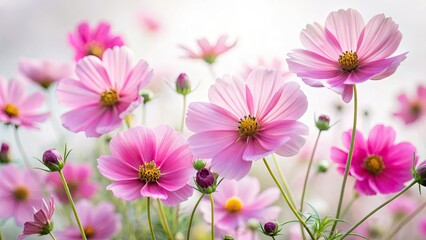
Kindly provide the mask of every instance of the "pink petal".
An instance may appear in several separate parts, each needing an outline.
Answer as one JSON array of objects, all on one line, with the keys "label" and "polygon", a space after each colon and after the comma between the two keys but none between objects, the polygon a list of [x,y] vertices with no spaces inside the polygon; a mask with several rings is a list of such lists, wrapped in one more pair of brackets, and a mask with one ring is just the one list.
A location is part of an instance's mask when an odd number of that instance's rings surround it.
[{"label": "pink petal", "polygon": [[377,125],[371,130],[367,141],[368,149],[369,153],[379,154],[387,149],[391,146],[392,146],[395,140],[395,136],[396,134],[393,128],[384,126],[385,125]]},{"label": "pink petal", "polygon": [[112,88],[111,81],[108,75],[107,71],[103,65],[102,61],[98,57],[92,56],[86,56],[77,63],[76,70],[76,74],[81,82],[82,82],[90,89],[96,92],[103,92],[103,90],[108,90]]},{"label": "pink petal", "polygon": [[91,89],[86,86],[83,82],[72,79],[67,78],[60,81],[56,91],[58,99],[61,103],[72,108],[86,106],[84,105],[89,105],[100,102],[100,93]]},{"label": "pink petal", "polygon": [[102,134],[96,131],[96,125],[99,120],[103,118],[104,112],[108,109],[102,109],[102,105],[101,107],[100,104],[95,104],[72,110],[62,115],[61,119],[63,126],[71,131],[75,132],[86,131],[86,136],[93,137],[97,137]]},{"label": "pink petal", "polygon": [[275,121],[276,124],[275,133],[286,137],[285,141],[280,143],[279,147],[275,150],[277,154],[283,156],[292,156],[298,153],[300,149],[304,144],[306,140],[303,136],[308,135],[308,130],[307,126],[299,122],[291,120]]},{"label": "pink petal", "polygon": [[365,195],[375,195],[377,194],[376,191],[371,188],[369,184],[369,180],[367,178],[366,180],[360,181],[356,181],[354,189],[355,188],[360,194]]},{"label": "pink petal", "polygon": [[130,165],[124,161],[113,156],[102,156],[97,160],[98,164],[98,168],[101,174],[105,177],[109,179],[114,181],[129,180],[139,180],[138,171],[139,170],[135,167]]},{"label": "pink petal", "polygon": [[109,77],[110,84],[113,89],[121,90],[126,81],[127,76],[131,69],[133,65],[133,53],[126,47],[117,47],[117,46],[111,49],[107,49],[102,56],[102,61]]},{"label": "pink petal", "polygon": [[178,190],[172,192],[168,192],[167,195],[167,199],[162,200],[163,203],[168,206],[175,206],[180,203],[186,201],[193,193],[193,188],[189,185],[185,185],[184,187]]},{"label": "pink petal", "polygon": [[247,174],[251,167],[251,162],[243,160],[242,157],[245,149],[245,145],[241,141],[237,141],[221,152],[216,155],[212,158],[212,167],[213,171],[217,172],[221,176],[226,178],[239,180]]},{"label": "pink petal", "polygon": [[[121,90],[122,94],[129,92],[134,92],[135,90],[139,90],[135,92],[138,93],[140,89],[146,86],[151,81],[153,74],[153,70],[145,60],[140,60],[137,65],[132,68],[128,74],[126,78],[126,80],[120,88],[123,90]],[[123,99],[126,100],[125,96],[123,95]]]},{"label": "pink petal", "polygon": [[[197,158],[202,158],[207,159],[211,158],[218,153],[228,147],[232,144],[239,138],[239,133],[235,130],[216,130],[214,131],[206,131],[197,133],[190,136],[188,140],[191,150],[193,151]],[[211,140],[214,139],[214,141]]]},{"label": "pink petal", "polygon": [[121,198],[127,201],[132,201],[142,197],[141,194],[141,190],[144,185],[144,183],[139,179],[137,180],[132,180],[120,181],[114,182],[107,186],[106,190],[111,190],[116,197]]},{"label": "pink petal", "polygon": [[239,117],[235,116],[229,112],[224,108],[218,106],[214,104],[208,103],[194,102],[196,103],[191,103],[188,107],[186,122],[188,129],[194,132],[198,132],[214,130],[230,130],[235,131],[238,126]]},{"label": "pink petal", "polygon": [[341,48],[339,43],[332,33],[331,33],[318,23],[317,23],[307,25],[306,29],[302,30],[300,37],[302,43],[304,47],[308,50],[312,52],[318,53],[322,56],[327,58],[332,61],[338,60],[340,54],[343,52]]},{"label": "pink petal", "polygon": [[408,53],[405,53],[388,59],[387,60],[386,62],[389,63],[386,69],[378,73],[371,77],[370,78],[370,79],[375,80],[379,80],[389,76],[393,74],[397,69],[402,61],[406,59],[406,54]]},{"label": "pink petal", "polygon": [[164,190],[162,187],[155,183],[146,183],[142,188],[140,192],[140,196],[141,195],[144,197],[150,197],[155,199],[159,199],[163,200],[168,198],[168,191]]}]

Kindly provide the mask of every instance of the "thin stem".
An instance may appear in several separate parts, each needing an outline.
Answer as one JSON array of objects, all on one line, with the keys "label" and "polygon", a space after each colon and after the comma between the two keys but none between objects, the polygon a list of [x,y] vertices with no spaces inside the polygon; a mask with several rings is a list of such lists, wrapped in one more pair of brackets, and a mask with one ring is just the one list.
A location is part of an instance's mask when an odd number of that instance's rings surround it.
[{"label": "thin stem", "polygon": [[147,200],[147,210],[148,222],[151,234],[152,240],[156,240],[156,239],[153,227],[151,218],[150,203],[150,197],[148,197]]},{"label": "thin stem", "polygon": [[177,232],[179,227],[179,215],[180,209],[180,205],[179,203],[176,207],[174,219],[174,224],[173,228],[174,232]]},{"label": "thin stem", "polygon": [[164,211],[162,203],[161,203],[160,199],[157,199],[157,201],[159,208],[161,219],[164,225],[164,229],[168,237],[168,239],[172,240],[174,239],[173,234],[172,234],[166,217]]},{"label": "thin stem", "polygon": [[377,207],[368,214],[354,225],[347,231],[344,234],[340,239],[344,239],[347,236],[360,225],[367,219],[379,210],[395,199],[397,198],[408,190],[418,182],[415,180],[399,192],[383,203]]},{"label": "thin stem", "polygon": [[[340,217],[341,209],[343,201],[346,183],[349,172],[351,165],[353,154],[355,139],[356,133],[357,119],[358,99],[357,94],[356,85],[353,85],[354,105],[353,124],[352,129],[352,133],[350,146],[346,164],[340,193],[339,200],[339,201],[336,214],[335,219],[339,219]],[[333,235],[336,228],[338,222],[336,221],[335,221],[332,228],[330,232],[330,236],[332,236]]]},{"label": "thin stem", "polygon": [[2,237],[2,233],[0,228],[0,240],[4,239]]},{"label": "thin stem", "polygon": [[191,228],[192,223],[195,212],[199,204],[203,198],[205,194],[202,194],[196,203],[194,207],[190,216],[189,222],[188,226],[187,235],[186,239],[189,240]]},{"label": "thin stem", "polygon": [[29,161],[29,159],[24,149],[21,141],[19,135],[18,131],[18,127],[15,127],[14,130],[14,135],[16,143],[22,157],[24,163],[28,169],[31,169],[32,167]]},{"label": "thin stem", "polygon": [[185,121],[186,107],[187,103],[185,102],[187,102],[186,95],[183,95],[183,108],[182,117],[181,121],[180,132],[183,132],[184,131]]},{"label": "thin stem", "polygon": [[278,172],[278,174],[283,184],[284,189],[288,195],[293,206],[296,206],[295,201],[291,191],[290,190],[288,183],[284,175],[278,162],[274,153],[273,152],[272,156],[274,163]]},{"label": "thin stem", "polygon": [[305,222],[301,217],[294,206],[291,203],[288,197],[283,188],[279,182],[275,175],[271,169],[265,158],[263,158],[263,161],[269,173],[273,179],[275,183],[279,189],[287,204],[290,208],[293,213],[299,221],[307,231],[311,238],[311,239],[315,239],[314,236]]},{"label": "thin stem", "polygon": [[208,64],[209,71],[211,75],[212,76],[214,81],[216,81],[217,76],[214,70],[213,64]]},{"label": "thin stem", "polygon": [[275,240],[274,236],[271,236],[272,239]]},{"label": "thin stem", "polygon": [[[49,234],[53,240],[57,240],[56,239],[51,231],[50,233],[49,231]],[[1,240],[1,237],[0,239]]]},{"label": "thin stem", "polygon": [[65,190],[67,196],[72,208],[75,218],[81,234],[84,240],[87,240],[85,233],[79,218],[75,205],[73,200],[68,186],[62,171],[61,169],[60,171],[58,171],[59,174]]},{"label": "thin stem", "polygon": [[209,195],[211,206],[211,239],[213,240],[215,239],[214,235],[215,237],[214,230],[214,202],[213,195],[211,192]]},{"label": "thin stem", "polygon": [[145,127],[146,123],[146,110],[147,104],[141,104],[142,108],[141,106],[142,110],[142,118],[141,122],[142,120],[142,125],[144,125]]},{"label": "thin stem", "polygon": [[409,222],[423,210],[426,206],[426,202],[425,202],[422,204],[415,210],[410,214],[400,221],[398,225],[395,227],[393,229],[384,239],[390,240],[394,238],[399,231]]},{"label": "thin stem", "polygon": [[52,91],[47,91],[45,92],[46,94],[48,99],[47,104],[51,114],[50,113],[50,118],[53,130],[58,141],[61,142],[62,140],[62,133],[60,127],[61,126],[56,117],[54,114],[54,110],[53,103],[55,101],[54,98],[54,93],[53,95]]},{"label": "thin stem", "polygon": [[354,203],[355,201],[358,197],[357,195],[359,194],[357,193],[353,195],[353,197],[347,206],[346,206],[341,215],[342,217],[346,216],[346,215]]}]

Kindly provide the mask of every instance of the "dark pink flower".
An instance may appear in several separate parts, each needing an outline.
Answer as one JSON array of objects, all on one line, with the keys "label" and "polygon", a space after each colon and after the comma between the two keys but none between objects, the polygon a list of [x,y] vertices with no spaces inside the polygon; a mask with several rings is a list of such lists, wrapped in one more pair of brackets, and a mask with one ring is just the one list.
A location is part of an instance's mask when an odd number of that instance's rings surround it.
[{"label": "dark pink flower", "polygon": [[110,31],[111,25],[105,22],[100,22],[96,27],[92,29],[87,22],[81,22],[77,27],[75,33],[69,33],[68,38],[70,45],[74,48],[76,61],[86,56],[91,55],[101,58],[106,49],[112,48],[115,46],[123,46],[124,44],[122,38],[119,36],[113,35]]},{"label": "dark pink flower", "polygon": [[188,58],[197,59],[201,59],[208,63],[208,64],[212,64],[216,61],[217,57],[228,51],[236,45],[237,41],[235,41],[231,44],[226,44],[226,42],[228,38],[229,37],[225,35],[221,35],[215,44],[211,44],[206,38],[202,38],[197,40],[197,43],[200,49],[200,52],[196,52],[183,45],[180,45],[181,48],[186,51],[186,57]]},{"label": "dark pink flower", "polygon": [[297,74],[307,84],[314,87],[327,87],[340,94],[345,102],[349,102],[352,98],[353,92],[353,85],[364,82],[370,79],[375,80],[383,79],[394,73],[399,65],[406,57],[406,53],[392,57],[391,56],[397,49],[402,38],[402,33],[398,30],[398,26],[391,18],[387,18],[382,14],[376,15],[365,24],[361,15],[355,9],[347,9],[331,13],[327,18],[324,26],[317,23],[307,25],[306,29],[303,30],[300,36],[302,44],[307,49],[298,49],[289,54],[288,64],[291,71]]},{"label": "dark pink flower", "polygon": [[419,85],[417,89],[417,95],[410,99],[404,92],[398,96],[398,100],[400,104],[400,109],[392,115],[403,120],[405,124],[411,124],[415,122],[419,119],[426,114],[426,86]]},{"label": "dark pink flower", "polygon": [[50,233],[53,229],[53,223],[52,218],[55,211],[54,201],[54,197],[50,197],[50,200],[48,205],[44,199],[43,198],[41,209],[37,211],[38,210],[34,210],[35,212],[33,217],[35,221],[29,221],[25,222],[23,232],[22,234],[18,236],[18,240],[21,240],[27,237],[27,236],[36,234],[41,235],[45,235]]},{"label": "dark pink flower", "polygon": [[[395,132],[393,128],[381,125],[377,125],[371,131],[367,140],[358,130],[356,133],[353,157],[349,174],[356,179],[355,188],[359,193],[365,195],[386,194],[401,191],[404,187],[404,183],[413,178],[411,171],[413,160],[413,155],[416,151],[415,147],[410,143],[407,142],[395,143]],[[337,165],[338,172],[344,173],[351,137],[351,130],[343,133],[342,138],[343,144],[345,148],[344,150],[334,147],[331,150],[331,158]]]}]

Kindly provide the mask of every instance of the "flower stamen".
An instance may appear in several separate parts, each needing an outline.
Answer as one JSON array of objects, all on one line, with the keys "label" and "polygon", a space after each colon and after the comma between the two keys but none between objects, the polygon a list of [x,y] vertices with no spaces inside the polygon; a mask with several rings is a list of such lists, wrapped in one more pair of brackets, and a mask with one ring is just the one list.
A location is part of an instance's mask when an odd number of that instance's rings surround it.
[{"label": "flower stamen", "polygon": [[368,172],[374,175],[381,173],[382,171],[385,167],[384,163],[381,157],[376,155],[371,155],[364,160],[364,165]]},{"label": "flower stamen", "polygon": [[90,239],[88,238],[94,237],[95,233],[95,229],[91,226],[87,226],[84,228],[84,232],[86,236],[86,238],[87,238]]},{"label": "flower stamen", "polygon": [[3,110],[4,113],[10,117],[17,117],[19,114],[19,109],[14,105],[10,103],[6,104]]},{"label": "flower stamen", "polygon": [[356,53],[357,52],[349,51],[345,51],[341,56],[340,54],[338,61],[342,70],[346,72],[351,72],[357,68],[358,66],[358,57]]},{"label": "flower stamen", "polygon": [[148,163],[143,164],[145,165],[140,165],[138,171],[139,177],[142,181],[146,183],[150,183],[157,182],[161,176],[161,172],[159,168],[156,165],[154,161],[152,161]]},{"label": "flower stamen", "polygon": [[101,104],[105,107],[111,107],[113,106],[118,102],[119,98],[117,92],[113,88],[102,93],[101,96],[100,100]]},{"label": "flower stamen", "polygon": [[238,127],[239,132],[240,136],[247,138],[254,135],[258,132],[259,128],[259,125],[256,119],[256,117],[253,117],[250,115],[246,116],[244,116],[244,119],[240,119]]},{"label": "flower stamen", "polygon": [[99,58],[101,58],[103,54],[104,51],[101,45],[96,43],[90,43],[92,44],[88,44],[87,49],[87,55],[93,55]]},{"label": "flower stamen", "polygon": [[24,201],[28,199],[30,194],[28,188],[24,186],[17,186],[14,191],[13,193],[16,200],[20,201]]},{"label": "flower stamen", "polygon": [[241,199],[235,196],[234,196],[230,198],[225,202],[225,208],[227,211],[235,213],[235,212],[239,212],[243,207],[243,203]]}]

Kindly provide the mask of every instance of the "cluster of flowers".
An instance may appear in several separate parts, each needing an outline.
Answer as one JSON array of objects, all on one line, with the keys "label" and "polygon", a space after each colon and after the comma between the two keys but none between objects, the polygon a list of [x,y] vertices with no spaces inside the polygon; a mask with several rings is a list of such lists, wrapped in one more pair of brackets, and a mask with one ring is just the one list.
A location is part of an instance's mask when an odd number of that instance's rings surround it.
[{"label": "cluster of flowers", "polygon": [[[100,137],[117,130],[125,121],[129,128],[114,135],[109,141],[109,150],[97,158],[97,169],[104,178],[111,180],[106,188],[116,197],[128,202],[146,198],[145,209],[152,239],[156,238],[150,212],[150,200],[158,200],[159,219],[168,239],[179,238],[170,229],[162,206],[177,206],[191,197],[195,190],[201,193],[190,218],[187,234],[189,239],[194,212],[206,195],[210,197],[210,207],[207,198],[200,208],[206,222],[212,224],[211,239],[215,238],[214,231],[225,239],[239,238],[246,239],[259,228],[258,223],[262,221],[261,231],[274,239],[284,226],[277,221],[281,208],[272,204],[282,195],[302,227],[301,235],[308,234],[313,240],[322,237],[346,238],[366,219],[355,224],[347,231],[337,230],[347,175],[355,178],[355,191],[362,195],[398,193],[390,200],[397,198],[416,183],[426,185],[426,165],[421,165],[415,170],[418,160],[415,146],[408,142],[396,142],[396,131],[391,127],[377,124],[366,137],[356,129],[356,118],[353,128],[343,133],[342,140],[344,148],[332,147],[331,158],[344,178],[336,216],[329,219],[303,212],[304,186],[301,207],[298,212],[289,189],[279,182],[268,164],[267,157],[274,154],[285,157],[295,156],[305,143],[309,128],[299,120],[307,110],[308,100],[298,84],[287,80],[289,73],[281,70],[281,65],[273,61],[272,66],[256,67],[242,77],[226,75],[218,78],[208,91],[209,102],[191,102],[185,114],[181,131],[186,127],[193,133],[188,138],[168,125],[161,125],[151,128],[144,126],[132,126],[128,119],[132,112],[150,100],[141,93],[153,76],[153,70],[145,60],[134,62],[133,52],[125,45],[122,38],[111,33],[109,24],[101,23],[94,29],[82,22],[68,40],[75,50],[75,73],[70,64],[60,64],[47,60],[40,61],[25,59],[20,62],[19,69],[24,76],[47,90],[57,83],[56,95],[60,103],[69,109],[61,117],[62,126],[72,132],[84,132],[87,137]],[[53,235],[53,217],[55,210],[55,199],[63,204],[66,215],[71,207],[75,217],[64,230],[54,233],[61,239],[109,239],[122,228],[131,228],[139,219],[131,219],[125,206],[122,217],[131,221],[121,225],[119,215],[114,212],[118,204],[103,201],[94,204],[89,200],[99,188],[91,179],[90,165],[77,165],[67,161],[70,151],[61,155],[54,149],[47,150],[41,160],[49,175],[44,175],[31,168],[32,164],[26,159],[27,170],[22,170],[11,162],[9,146],[3,143],[0,154],[0,162],[6,164],[0,168],[0,218],[14,218],[17,225],[25,225],[20,240],[31,234]],[[302,31],[301,40],[305,48],[294,50],[287,60],[289,69],[310,86],[328,88],[340,94],[344,102],[354,101],[356,114],[357,95],[355,86],[370,79],[379,80],[393,74],[407,54],[392,56],[399,46],[402,36],[393,20],[381,14],[374,17],[366,23],[357,11],[349,9],[330,13],[324,26],[317,23],[309,25]],[[24,86],[18,79],[6,80],[0,77],[0,122],[15,129],[19,146],[18,128],[35,128],[50,115],[38,111],[45,100],[42,92],[25,95]],[[211,65],[215,63],[218,57],[235,46],[237,41],[227,45],[227,37],[222,35],[214,45],[203,39],[198,40],[200,53],[181,45],[189,58],[200,59]],[[402,110],[395,114],[411,124],[426,111],[426,88],[420,85],[417,96],[413,101],[401,94]],[[254,162],[262,160],[278,187],[261,191],[258,179],[247,176]],[[177,77],[175,91],[184,97],[193,91],[189,77],[183,72]],[[320,133],[331,128],[329,117],[323,115],[315,122]],[[247,222],[253,219],[257,221],[254,227],[247,229]],[[43,192],[52,195],[47,203],[43,198]],[[404,185],[415,176],[411,185]],[[309,174],[310,162],[305,184]]]}]

